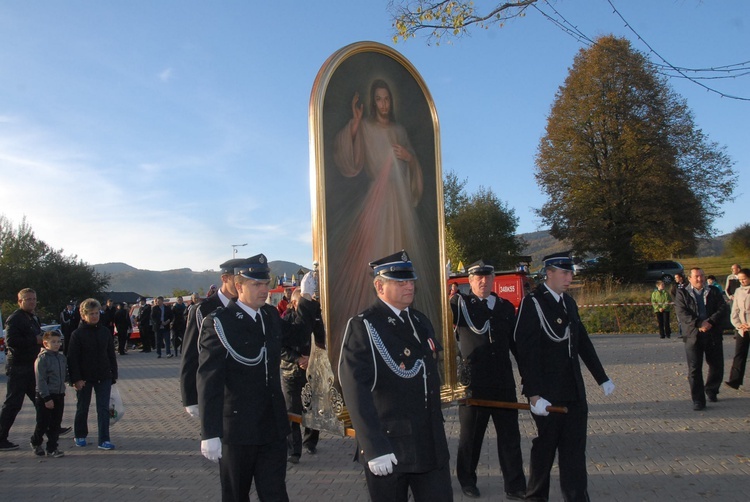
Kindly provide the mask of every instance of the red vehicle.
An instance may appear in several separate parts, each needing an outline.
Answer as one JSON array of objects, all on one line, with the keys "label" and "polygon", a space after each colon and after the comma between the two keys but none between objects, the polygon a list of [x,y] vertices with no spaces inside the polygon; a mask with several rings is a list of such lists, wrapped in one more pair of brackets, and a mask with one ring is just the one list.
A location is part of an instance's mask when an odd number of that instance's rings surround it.
[{"label": "red vehicle", "polygon": [[[529,293],[535,286],[534,281],[528,277],[527,273],[522,271],[496,271],[492,290],[500,297],[511,302],[517,311],[524,296]],[[470,293],[470,289],[468,273],[460,273],[450,275],[448,282],[448,290],[454,282],[462,293]]]}]

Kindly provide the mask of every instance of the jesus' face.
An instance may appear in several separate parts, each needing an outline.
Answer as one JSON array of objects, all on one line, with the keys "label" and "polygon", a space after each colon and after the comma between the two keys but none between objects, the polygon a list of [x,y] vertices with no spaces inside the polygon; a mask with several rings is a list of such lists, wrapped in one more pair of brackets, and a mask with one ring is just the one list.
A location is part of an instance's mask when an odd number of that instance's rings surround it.
[{"label": "jesus' face", "polygon": [[389,123],[390,119],[391,101],[391,97],[389,91],[384,88],[377,88],[374,95],[375,101],[375,106],[377,113],[377,122]]}]

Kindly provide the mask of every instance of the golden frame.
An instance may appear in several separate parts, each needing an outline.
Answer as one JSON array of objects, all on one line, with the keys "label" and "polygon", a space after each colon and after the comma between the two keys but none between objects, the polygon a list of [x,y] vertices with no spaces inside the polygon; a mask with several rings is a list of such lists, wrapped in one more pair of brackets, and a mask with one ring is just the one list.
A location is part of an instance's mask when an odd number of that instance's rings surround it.
[{"label": "golden frame", "polygon": [[[319,264],[319,287],[324,320],[327,328],[327,353],[337,380],[338,358],[345,327],[341,320],[355,315],[367,305],[356,311],[342,312],[342,300],[334,295],[343,280],[353,279],[373,291],[371,280],[337,276],[349,257],[339,237],[347,235],[340,227],[338,215],[346,205],[340,201],[347,198],[354,201],[359,197],[358,190],[366,190],[368,183],[365,175],[357,175],[361,180],[349,179],[342,181],[334,165],[332,152],[334,135],[351,119],[354,93],[359,92],[364,110],[368,107],[366,85],[379,78],[389,81],[396,119],[408,133],[424,174],[424,189],[421,201],[415,206],[420,232],[426,229],[419,254],[428,258],[425,263],[414,262],[419,278],[414,307],[428,314],[438,336],[442,337],[444,351],[441,363],[442,382],[441,397],[444,402],[454,401],[462,392],[456,381],[456,347],[448,309],[442,178],[438,116],[431,96],[422,78],[410,62],[395,50],[375,42],[358,42],[338,50],[327,59],[317,74],[312,89],[309,108],[310,160],[310,181],[312,209],[313,257]],[[416,250],[406,248],[413,261]],[[383,256],[370,256],[371,261]]]}]

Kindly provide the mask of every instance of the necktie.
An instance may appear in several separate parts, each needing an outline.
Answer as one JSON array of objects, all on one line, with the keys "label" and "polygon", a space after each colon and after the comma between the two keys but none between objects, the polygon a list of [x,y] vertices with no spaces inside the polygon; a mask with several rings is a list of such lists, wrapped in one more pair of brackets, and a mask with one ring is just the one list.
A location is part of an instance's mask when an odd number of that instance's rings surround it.
[{"label": "necktie", "polygon": [[410,322],[408,316],[408,314],[406,310],[402,310],[400,314],[400,316],[403,322],[407,324],[411,323]]},{"label": "necktie", "polygon": [[561,295],[558,302],[561,307],[565,310],[565,306],[564,301],[562,295]]}]

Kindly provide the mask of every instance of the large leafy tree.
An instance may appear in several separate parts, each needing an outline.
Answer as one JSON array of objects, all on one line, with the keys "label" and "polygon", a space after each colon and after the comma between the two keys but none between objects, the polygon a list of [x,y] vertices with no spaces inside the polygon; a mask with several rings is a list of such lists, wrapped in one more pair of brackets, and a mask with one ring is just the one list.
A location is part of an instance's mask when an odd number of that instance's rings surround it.
[{"label": "large leafy tree", "polygon": [[459,180],[455,173],[449,171],[444,180],[444,199],[446,219],[446,243],[448,256],[455,267],[460,261],[466,265],[478,259],[482,259],[498,268],[513,268],[525,243],[515,236],[518,220],[513,209],[509,208],[490,190],[480,186],[476,193],[467,196],[465,190],[466,180]]},{"label": "large leafy tree", "polygon": [[670,89],[641,53],[635,51],[627,40],[607,35],[598,39],[595,45],[578,53],[563,86],[557,92],[536,157],[536,180],[549,199],[538,212],[556,238],[570,241],[577,252],[603,255],[608,267],[618,276],[627,278],[636,275],[638,262],[693,251],[698,239],[712,235],[712,222],[721,215],[720,204],[731,199],[736,176],[724,148],[710,141],[696,125],[685,101]]},{"label": "large leafy tree", "polygon": [[98,273],[90,266],[73,256],[64,256],[61,250],[56,250],[36,238],[30,226],[24,221],[14,228],[6,217],[0,215],[0,297],[3,301],[3,319],[17,307],[17,291],[29,286],[36,291],[39,299],[38,313],[43,320],[51,320],[56,319],[57,314],[70,299],[81,299],[100,296],[109,283],[109,277]]}]

